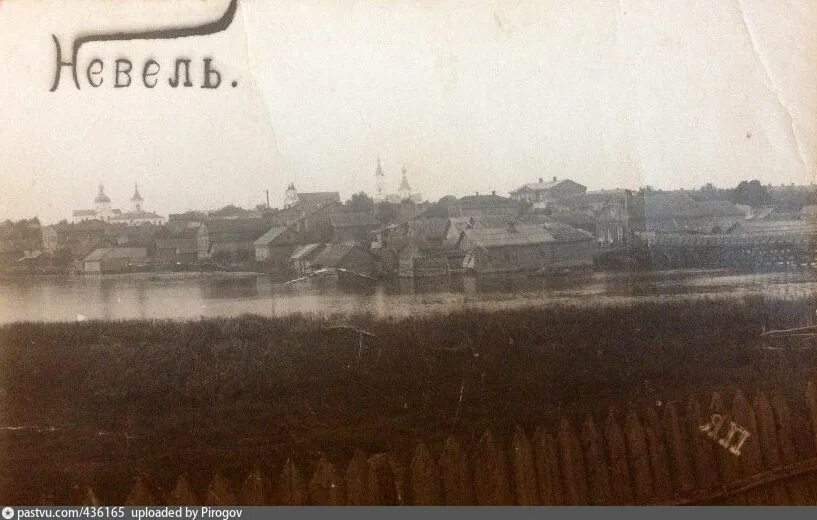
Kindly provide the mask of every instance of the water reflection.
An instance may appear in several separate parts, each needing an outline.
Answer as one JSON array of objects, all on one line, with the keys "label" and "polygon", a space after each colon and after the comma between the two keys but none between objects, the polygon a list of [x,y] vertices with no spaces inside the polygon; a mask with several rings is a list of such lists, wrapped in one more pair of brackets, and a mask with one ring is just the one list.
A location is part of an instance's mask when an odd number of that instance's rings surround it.
[{"label": "water reflection", "polygon": [[790,272],[750,275],[708,270],[681,270],[649,273],[588,273],[580,275],[546,277],[502,276],[477,278],[460,276],[366,282],[325,277],[287,285],[266,275],[217,273],[211,274],[141,274],[98,276],[52,276],[0,279],[0,323],[25,320],[42,321],[74,320],[80,314],[91,319],[162,318],[192,318],[253,313],[275,316],[296,313],[331,314],[365,312],[380,316],[405,316],[467,308],[508,308],[516,306],[562,303],[585,305],[628,303],[640,301],[710,297],[733,298],[754,294],[783,298],[813,297],[817,291],[815,275],[809,272]]},{"label": "water reflection", "polygon": [[221,299],[252,298],[256,297],[260,294],[267,294],[269,293],[259,289],[258,284],[264,277],[236,277],[211,280],[205,279],[200,281],[201,293],[203,298],[208,299]]}]

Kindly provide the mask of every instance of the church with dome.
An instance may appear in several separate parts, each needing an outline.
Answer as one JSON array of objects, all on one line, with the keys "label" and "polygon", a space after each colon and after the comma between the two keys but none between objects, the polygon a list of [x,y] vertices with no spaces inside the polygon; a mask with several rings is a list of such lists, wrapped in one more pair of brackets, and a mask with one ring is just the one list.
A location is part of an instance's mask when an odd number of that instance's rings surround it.
[{"label": "church with dome", "polygon": [[105,194],[104,186],[100,183],[96,197],[93,199],[94,209],[74,210],[72,216],[72,222],[76,223],[88,220],[100,220],[104,222],[124,224],[131,226],[144,224],[163,225],[165,218],[153,212],[143,209],[144,200],[139,192],[138,185],[134,184],[134,193],[130,200],[130,207],[128,211],[124,212],[116,208],[112,208],[112,200]]}]

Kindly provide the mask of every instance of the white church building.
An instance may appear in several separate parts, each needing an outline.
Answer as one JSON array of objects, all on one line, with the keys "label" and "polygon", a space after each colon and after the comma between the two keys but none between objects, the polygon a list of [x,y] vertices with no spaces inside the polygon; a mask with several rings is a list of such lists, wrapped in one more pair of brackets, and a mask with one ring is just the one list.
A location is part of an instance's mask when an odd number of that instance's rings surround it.
[{"label": "white church building", "polygon": [[134,188],[134,193],[130,200],[130,210],[123,213],[120,209],[112,208],[112,200],[104,193],[104,187],[101,183],[98,187],[98,192],[94,200],[94,209],[74,210],[72,216],[72,222],[76,223],[87,220],[100,220],[105,222],[125,224],[131,226],[145,224],[163,225],[165,218],[151,211],[146,211],[142,208],[144,201],[138,190],[138,184]]},{"label": "white church building", "polygon": [[375,172],[375,192],[373,196],[374,202],[384,202],[399,203],[405,200],[410,200],[418,205],[423,201],[421,193],[413,192],[407,178],[407,171],[405,167],[402,168],[402,176],[401,181],[398,187],[397,193],[386,193],[385,182],[385,177],[379,156]]}]

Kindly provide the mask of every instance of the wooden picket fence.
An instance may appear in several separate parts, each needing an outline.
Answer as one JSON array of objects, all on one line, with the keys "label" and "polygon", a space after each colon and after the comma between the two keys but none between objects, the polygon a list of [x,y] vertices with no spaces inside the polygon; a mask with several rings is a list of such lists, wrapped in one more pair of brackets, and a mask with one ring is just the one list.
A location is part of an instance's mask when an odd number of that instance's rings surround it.
[{"label": "wooden picket fence", "polygon": [[[661,414],[652,408],[627,413],[623,420],[612,411],[602,423],[589,416],[579,425],[564,417],[552,433],[541,427],[530,433],[518,428],[512,438],[500,440],[487,430],[468,451],[452,435],[434,451],[424,442],[418,442],[411,453],[380,453],[369,456],[358,450],[350,460],[338,465],[324,458],[301,465],[287,459],[275,482],[255,470],[242,483],[230,482],[217,473],[205,491],[198,495],[184,475],[178,477],[174,488],[163,496],[147,487],[141,478],[137,478],[125,502],[129,505],[469,505],[748,504],[817,505],[817,384],[808,384],[804,405],[792,410],[785,399],[775,394],[770,401],[762,392],[750,400],[738,390],[727,407],[720,393],[714,393],[706,409],[692,398],[685,407],[673,402],[661,406]],[[737,456],[701,429],[714,412],[750,432]],[[89,488],[85,499],[88,505],[100,504],[96,494]]]}]

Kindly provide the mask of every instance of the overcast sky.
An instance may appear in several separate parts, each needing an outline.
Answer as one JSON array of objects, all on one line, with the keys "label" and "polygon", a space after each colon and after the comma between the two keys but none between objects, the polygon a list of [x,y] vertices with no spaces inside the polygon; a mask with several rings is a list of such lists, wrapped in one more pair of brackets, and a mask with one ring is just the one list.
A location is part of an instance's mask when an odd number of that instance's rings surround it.
[{"label": "overcast sky", "polygon": [[[0,219],[39,216],[48,223],[70,216],[73,209],[91,208],[97,184],[103,182],[116,207],[125,208],[137,181],[148,208],[163,214],[191,209],[212,209],[232,202],[247,207],[263,202],[268,188],[273,207],[281,204],[286,185],[293,181],[300,191],[373,191],[376,158],[380,155],[390,188],[395,191],[404,165],[413,188],[434,200],[445,194],[504,193],[538,177],[569,177],[593,189],[650,185],[666,188],[735,185],[739,180],[757,178],[766,183],[813,183],[817,167],[817,3],[813,0],[715,0],[697,1],[615,0],[436,1],[240,0],[235,21],[221,34],[168,41],[88,43],[79,53],[81,89],[75,89],[65,68],[57,92],[49,92],[56,64],[52,33],[61,40],[65,60],[75,35],[203,23],[221,15],[228,1],[0,0]],[[174,89],[166,85],[176,56],[193,58],[193,89]],[[131,88],[112,89],[114,59],[127,56],[135,63]],[[210,56],[224,79],[221,89],[201,89],[202,58]],[[161,63],[158,87],[144,89],[138,72],[149,57]],[[86,65],[97,56],[104,61],[103,86],[93,90],[84,78]]]}]

